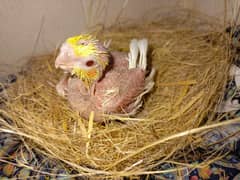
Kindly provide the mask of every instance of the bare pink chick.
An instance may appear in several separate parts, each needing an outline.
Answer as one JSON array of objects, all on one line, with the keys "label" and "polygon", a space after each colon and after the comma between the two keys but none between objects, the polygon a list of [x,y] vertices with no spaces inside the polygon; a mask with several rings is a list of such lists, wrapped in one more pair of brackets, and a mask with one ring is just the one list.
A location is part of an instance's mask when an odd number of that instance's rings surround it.
[{"label": "bare pink chick", "polygon": [[130,54],[122,52],[109,52],[106,46],[103,45],[97,40],[88,35],[80,35],[68,39],[62,46],[59,54],[55,62],[55,66],[64,70],[65,74],[61,81],[57,85],[57,92],[62,96],[66,97],[73,108],[78,111],[83,118],[88,118],[91,111],[95,111],[95,120],[100,121],[104,120],[104,114],[109,114],[125,116],[131,116],[136,114],[138,110],[142,105],[142,97],[152,89],[154,84],[153,80],[154,70],[151,71],[150,75],[146,78],[147,56],[147,40],[145,39],[137,41],[135,39],[130,42]]}]

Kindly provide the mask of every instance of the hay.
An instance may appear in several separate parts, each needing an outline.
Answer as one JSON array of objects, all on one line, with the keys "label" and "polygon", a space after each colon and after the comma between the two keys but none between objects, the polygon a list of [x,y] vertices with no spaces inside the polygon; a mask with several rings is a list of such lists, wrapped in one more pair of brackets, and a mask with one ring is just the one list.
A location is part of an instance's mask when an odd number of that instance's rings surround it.
[{"label": "hay", "polygon": [[120,26],[96,33],[101,40],[112,39],[111,50],[128,51],[129,42],[131,38],[140,38],[145,37],[149,39],[150,46],[149,57],[153,67],[157,68],[156,83],[154,91],[144,99],[144,106],[136,118],[123,118],[108,116],[109,119],[119,119],[123,122],[111,121],[103,125],[92,121],[94,114],[87,120],[82,119],[77,113],[72,110],[67,101],[56,94],[55,86],[63,73],[55,69],[54,64],[55,55],[37,57],[30,61],[23,76],[19,79],[18,83],[9,89],[10,100],[1,112],[10,117],[13,122],[10,126],[2,120],[5,125],[5,131],[21,135],[30,146],[52,158],[63,161],[81,174],[90,175],[102,174],[106,176],[123,176],[137,174],[155,173],[160,171],[150,171],[156,166],[166,161],[185,166],[189,162],[179,161],[184,157],[191,157],[191,150],[201,146],[202,138],[197,134],[203,131],[220,125],[208,125],[218,122],[214,110],[222,96],[225,85],[230,64],[225,35],[221,33],[222,29],[203,31],[204,27],[217,26],[200,23],[199,19],[192,21],[165,19],[158,22],[145,24],[140,26],[135,25],[126,27]]}]

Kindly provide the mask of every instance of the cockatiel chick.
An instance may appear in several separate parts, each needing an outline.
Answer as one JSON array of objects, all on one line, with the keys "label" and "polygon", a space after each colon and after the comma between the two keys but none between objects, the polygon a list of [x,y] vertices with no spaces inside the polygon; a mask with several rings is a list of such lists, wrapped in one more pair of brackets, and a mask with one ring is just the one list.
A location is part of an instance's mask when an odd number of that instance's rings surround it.
[{"label": "cockatiel chick", "polygon": [[148,44],[146,39],[140,40],[133,39],[130,44],[130,52],[129,54],[122,52],[109,52],[106,45],[104,46],[100,41],[87,34],[81,35],[69,38],[61,46],[59,54],[56,59],[55,64],[56,68],[60,68],[64,70],[65,74],[61,81],[58,83],[56,87],[58,94],[67,98],[72,107],[78,111],[79,111],[81,117],[88,118],[91,111],[95,111],[95,121],[104,121],[104,114],[109,114],[125,116],[131,116],[136,114],[138,109],[142,106],[142,97],[152,89],[154,85],[153,77],[154,77],[155,70],[153,68],[146,78],[147,58],[147,48]]}]

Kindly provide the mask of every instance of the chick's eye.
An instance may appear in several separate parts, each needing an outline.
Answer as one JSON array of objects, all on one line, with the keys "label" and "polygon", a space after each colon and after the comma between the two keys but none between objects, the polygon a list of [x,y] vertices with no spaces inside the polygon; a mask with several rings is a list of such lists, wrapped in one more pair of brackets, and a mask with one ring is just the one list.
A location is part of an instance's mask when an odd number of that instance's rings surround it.
[{"label": "chick's eye", "polygon": [[88,60],[86,63],[86,66],[90,67],[94,65],[96,63],[92,60]]},{"label": "chick's eye", "polygon": [[85,41],[80,41],[79,40],[78,45],[86,45],[89,44]]}]

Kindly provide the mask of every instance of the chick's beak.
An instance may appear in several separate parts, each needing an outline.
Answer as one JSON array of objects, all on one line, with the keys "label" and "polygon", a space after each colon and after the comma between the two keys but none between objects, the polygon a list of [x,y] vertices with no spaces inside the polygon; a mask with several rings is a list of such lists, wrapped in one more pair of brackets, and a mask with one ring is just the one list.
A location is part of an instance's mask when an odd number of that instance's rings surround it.
[{"label": "chick's beak", "polygon": [[62,54],[60,53],[57,57],[55,61],[55,66],[56,68],[60,68],[64,70],[68,70],[69,69],[71,64],[71,60],[67,58]]},{"label": "chick's beak", "polygon": [[60,58],[58,55],[55,61],[55,68],[58,68],[56,69],[60,68],[60,61],[61,63]]}]

